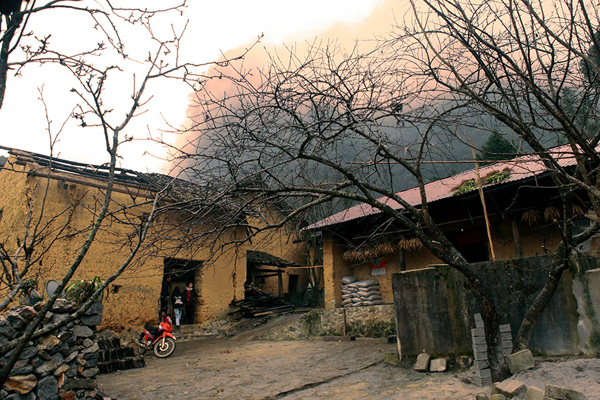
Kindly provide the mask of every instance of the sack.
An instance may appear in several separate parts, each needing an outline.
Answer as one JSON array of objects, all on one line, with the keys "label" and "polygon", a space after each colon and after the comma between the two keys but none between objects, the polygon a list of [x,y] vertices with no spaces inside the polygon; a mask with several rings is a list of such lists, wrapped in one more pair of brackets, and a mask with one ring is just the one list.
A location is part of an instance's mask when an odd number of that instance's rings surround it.
[{"label": "sack", "polygon": [[360,281],[355,283],[356,286],[360,288],[366,288],[370,286],[374,286],[379,284],[378,283],[377,281],[372,279],[367,279],[369,280]]},{"label": "sack", "polygon": [[352,300],[350,299],[347,299],[343,300],[341,304],[343,305],[341,306],[345,306],[349,304],[352,304]]},{"label": "sack", "polygon": [[382,296],[380,295],[371,295],[366,298],[370,301],[379,300],[383,299],[382,298]]},{"label": "sack", "polygon": [[352,276],[345,276],[341,278],[341,282],[344,284],[350,284],[359,280],[356,277]]},{"label": "sack", "polygon": [[345,300],[345,299],[349,299],[353,296],[350,294],[345,294],[340,297]]},{"label": "sack", "polygon": [[385,303],[381,300],[373,300],[375,301],[371,301],[371,305],[381,305]]}]

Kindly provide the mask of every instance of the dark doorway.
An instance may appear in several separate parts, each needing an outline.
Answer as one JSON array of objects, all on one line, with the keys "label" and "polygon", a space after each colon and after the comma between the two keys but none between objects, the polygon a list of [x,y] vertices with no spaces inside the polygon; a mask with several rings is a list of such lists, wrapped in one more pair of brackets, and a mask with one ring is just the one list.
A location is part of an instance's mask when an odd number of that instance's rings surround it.
[{"label": "dark doorway", "polygon": [[452,243],[456,248],[464,257],[470,263],[485,261],[489,261],[488,254],[487,244],[483,230],[480,227],[475,229],[467,230],[462,230],[451,235],[449,235]]},{"label": "dark doorway", "polygon": [[[164,258],[164,264],[163,285],[166,285],[168,289],[169,297],[167,312],[175,322],[175,315],[170,296],[176,288],[183,293],[188,283],[192,282],[199,299],[200,293],[199,289],[201,285],[201,278],[198,272],[202,266],[202,262],[198,261],[170,258]],[[192,322],[194,319],[194,315],[188,317]],[[167,278],[171,278],[168,282]]]}]

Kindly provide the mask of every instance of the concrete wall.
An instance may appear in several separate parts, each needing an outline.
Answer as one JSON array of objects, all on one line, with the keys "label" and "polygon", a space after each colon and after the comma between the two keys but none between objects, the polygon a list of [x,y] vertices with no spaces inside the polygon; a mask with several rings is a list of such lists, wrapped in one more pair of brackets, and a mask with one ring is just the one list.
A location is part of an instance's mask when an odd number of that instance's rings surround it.
[{"label": "concrete wall", "polygon": [[[423,349],[432,354],[457,354],[471,351],[470,329],[474,327],[472,315],[480,311],[463,276],[452,268],[442,267],[403,272],[393,275],[394,301],[398,326],[398,335],[404,355],[418,355]],[[600,288],[595,280],[600,279],[597,272],[585,272],[600,266],[600,262],[597,258],[579,259],[577,265],[564,273],[558,290],[542,316],[530,343],[530,349],[536,354],[551,355],[584,354],[597,354],[600,349],[598,338],[598,301]],[[500,316],[500,324],[510,323],[515,338],[525,312],[545,282],[551,256],[535,257],[473,264],[479,275],[491,292]],[[585,313],[577,310],[590,310]]]}]

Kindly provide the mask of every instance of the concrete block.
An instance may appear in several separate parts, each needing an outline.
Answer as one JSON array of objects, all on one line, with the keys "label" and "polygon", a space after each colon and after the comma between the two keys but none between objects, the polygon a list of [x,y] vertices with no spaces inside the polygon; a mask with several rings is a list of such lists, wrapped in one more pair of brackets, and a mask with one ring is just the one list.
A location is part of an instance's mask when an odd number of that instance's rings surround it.
[{"label": "concrete block", "polygon": [[429,371],[432,372],[445,372],[447,369],[447,359],[445,358],[438,358],[430,361],[430,366]]},{"label": "concrete block", "polygon": [[532,386],[528,388],[526,393],[525,400],[543,400],[545,396],[545,391]]},{"label": "concrete block", "polygon": [[429,371],[429,367],[431,356],[426,353],[422,353],[418,355],[414,368],[414,370],[421,372],[425,372]]},{"label": "concrete block", "polygon": [[480,361],[476,360],[474,362],[475,369],[482,369],[489,368],[489,361],[485,360]]},{"label": "concrete block", "polygon": [[513,375],[525,370],[533,368],[535,364],[532,353],[529,349],[527,349],[514,353],[506,357],[506,361],[509,367],[510,371]]},{"label": "concrete block", "polygon": [[487,369],[476,370],[476,375],[480,378],[490,378],[491,380],[491,370],[486,368]]},{"label": "concrete block", "polygon": [[487,345],[475,345],[474,343],[473,348],[473,352],[487,352]]},{"label": "concrete block", "polygon": [[480,387],[492,386],[492,382],[491,378],[481,378],[476,376],[475,379],[475,384]]},{"label": "concrete block", "polygon": [[502,350],[504,358],[505,357],[510,356],[512,352],[512,348],[503,348]]},{"label": "concrete block", "polygon": [[487,361],[488,359],[488,357],[487,352],[476,352],[478,353],[474,353],[474,359],[478,361]]},{"label": "concrete block", "polygon": [[484,337],[485,335],[485,333],[484,328],[473,328],[475,329],[471,329],[471,333],[472,337]]},{"label": "concrete block", "polygon": [[510,399],[521,395],[526,393],[527,389],[523,383],[516,380],[508,379],[501,382],[497,382],[493,384],[492,389],[492,394],[501,394],[505,396]]},{"label": "concrete block", "polygon": [[475,327],[478,328],[484,328],[484,323],[482,317],[480,313],[476,313],[478,314],[474,314]]},{"label": "concrete block", "polygon": [[508,340],[512,341],[512,334],[509,332],[504,332],[506,333],[501,333],[501,341]]},{"label": "concrete block", "polygon": [[501,333],[511,332],[511,328],[510,324],[504,324],[499,326],[499,329]]},{"label": "concrete block", "polygon": [[472,341],[473,345],[487,345],[487,344],[486,340],[484,336],[479,336],[475,337],[472,337]]},{"label": "concrete block", "polygon": [[513,348],[513,344],[512,341],[505,340],[501,342],[502,349],[503,348]]},{"label": "concrete block", "polygon": [[587,398],[581,393],[577,391],[570,389],[562,387],[551,385],[546,385],[545,390],[545,396],[553,399],[564,400],[587,400]]}]

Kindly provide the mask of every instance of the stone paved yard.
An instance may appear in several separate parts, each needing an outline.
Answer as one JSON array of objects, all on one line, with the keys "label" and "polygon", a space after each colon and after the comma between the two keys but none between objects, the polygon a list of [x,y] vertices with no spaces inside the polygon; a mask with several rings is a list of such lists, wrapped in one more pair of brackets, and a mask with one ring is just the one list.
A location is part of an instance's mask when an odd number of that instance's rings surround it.
[{"label": "stone paved yard", "polygon": [[397,346],[380,339],[361,339],[351,342],[327,342],[320,340],[280,341],[273,342],[224,339],[211,339],[192,342],[179,343],[174,355],[166,359],[147,357],[147,367],[99,376],[99,389],[111,397],[124,400],[151,399],[285,399],[440,399],[473,398],[481,389],[460,379],[468,379],[468,371],[459,376],[453,373],[423,374],[382,363],[384,354],[395,351]]}]

